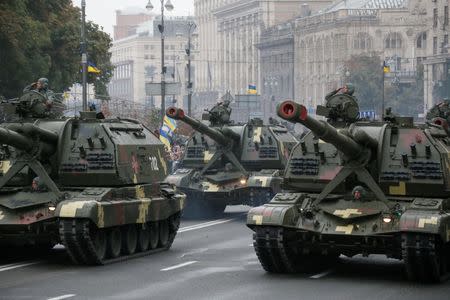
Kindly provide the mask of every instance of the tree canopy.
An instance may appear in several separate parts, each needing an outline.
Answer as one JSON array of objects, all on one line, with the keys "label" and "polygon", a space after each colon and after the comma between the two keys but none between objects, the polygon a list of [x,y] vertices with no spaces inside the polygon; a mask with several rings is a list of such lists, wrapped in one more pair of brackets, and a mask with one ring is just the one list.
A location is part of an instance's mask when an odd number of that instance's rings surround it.
[{"label": "tree canopy", "polygon": [[[346,62],[345,67],[350,73],[348,80],[355,85],[355,96],[359,99],[360,111],[374,110],[377,114],[381,112],[382,94],[383,90],[382,84],[383,76],[382,61],[379,55],[374,54],[356,55]],[[391,107],[394,114],[417,117],[419,113],[423,113],[423,65],[418,65],[415,78],[412,79],[415,82],[403,83],[399,80],[397,84],[394,80],[386,79],[384,88],[385,98],[385,108]],[[394,77],[397,74],[393,73]]]},{"label": "tree canopy", "polygon": [[[80,37],[81,13],[79,8],[74,7],[71,0],[1,0],[0,6],[0,94],[8,98],[17,97],[26,85],[35,81],[41,77],[47,77],[50,82],[50,88],[56,91],[62,91],[70,87],[73,83],[81,81],[80,48]],[[87,29],[89,60],[101,70],[101,75],[89,74],[89,83],[95,84],[96,93],[106,94],[106,86],[112,75],[113,67],[110,61],[110,55],[108,51],[111,45],[111,38],[96,24],[88,22]]]}]

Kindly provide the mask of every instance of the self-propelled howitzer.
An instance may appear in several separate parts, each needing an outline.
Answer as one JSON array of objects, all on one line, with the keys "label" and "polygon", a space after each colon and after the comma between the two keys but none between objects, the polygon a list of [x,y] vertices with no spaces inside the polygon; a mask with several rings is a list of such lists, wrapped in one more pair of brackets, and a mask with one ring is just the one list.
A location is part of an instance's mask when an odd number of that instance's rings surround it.
[{"label": "self-propelled howitzer", "polygon": [[[281,179],[280,172],[284,167],[290,151],[297,141],[284,127],[275,125],[265,125],[260,121],[250,121],[245,124],[232,124],[228,119],[229,108],[218,105],[208,113],[210,122],[209,126],[184,114],[183,110],[176,108],[168,108],[167,116],[184,122],[190,125],[195,131],[186,146],[186,150],[179,169],[167,178],[166,182],[173,183],[182,191],[187,194],[187,207],[184,213],[188,216],[209,216],[222,213],[227,205],[247,204],[253,206],[265,203],[277,192],[281,190]],[[221,111],[220,118],[217,118],[217,111]]]},{"label": "self-propelled howitzer", "polygon": [[311,130],[292,151],[284,176],[284,187],[293,192],[277,194],[269,204],[252,209],[248,214],[247,225],[254,230],[255,250],[265,270],[272,272],[306,272],[336,258],[341,254],[351,257],[355,255],[384,254],[390,257],[404,260],[408,278],[424,281],[441,281],[449,276],[450,266],[450,174],[449,165],[450,141],[444,129],[414,125],[412,118],[404,117],[392,118],[384,122],[356,122],[338,129],[334,128],[329,123],[311,118],[304,106],[287,100],[278,107],[278,115],[287,120],[305,125]]},{"label": "self-propelled howitzer", "polygon": [[17,246],[29,246],[43,248],[50,248],[57,243],[62,243],[74,262],[81,264],[100,264],[148,254],[169,248],[175,238],[186,195],[176,192],[170,184],[161,184],[169,171],[163,156],[164,150],[163,145],[146,127],[134,120],[114,119],[97,119],[94,112],[82,112],[80,118],[64,118],[58,119],[44,118],[22,119],[18,122],[4,123],[0,125],[0,143],[2,147],[2,160],[0,166],[0,242],[2,249]]},{"label": "self-propelled howitzer", "polygon": [[240,136],[236,133],[226,127],[218,129],[210,127],[200,121],[190,117],[186,115],[182,109],[172,107],[167,110],[167,116],[176,120],[180,120],[189,125],[195,130],[202,134],[206,135],[219,144],[223,146],[231,146],[235,140],[239,142]]}]

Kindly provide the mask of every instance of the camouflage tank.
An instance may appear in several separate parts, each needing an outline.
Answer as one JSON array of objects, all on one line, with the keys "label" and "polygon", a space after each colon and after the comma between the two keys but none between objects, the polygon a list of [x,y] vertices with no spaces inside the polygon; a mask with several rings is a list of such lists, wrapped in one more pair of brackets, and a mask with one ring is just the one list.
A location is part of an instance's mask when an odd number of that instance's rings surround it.
[{"label": "camouflage tank", "polygon": [[305,107],[287,100],[278,107],[278,115],[283,119],[302,124],[311,130],[293,150],[285,174],[285,186],[293,192],[277,194],[269,203],[251,210],[248,214],[247,224],[254,232],[254,249],[265,271],[280,273],[307,272],[335,259],[341,254],[351,257],[357,255],[381,254],[404,261],[408,278],[413,280],[438,282],[447,279],[450,270],[450,139],[442,127],[430,127],[414,125],[412,118],[391,116],[384,122],[355,122],[337,129],[325,121],[319,121],[310,117]]},{"label": "camouflage tank", "polygon": [[259,120],[253,120],[245,124],[234,125],[229,118],[231,111],[227,105],[218,104],[206,116],[210,122],[209,126],[184,114],[183,110],[172,107],[167,110],[167,116],[188,124],[196,131],[189,140],[182,161],[182,166],[167,178],[166,182],[174,184],[182,191],[187,194],[187,203],[185,215],[189,217],[201,217],[217,215],[223,212],[227,205],[238,205],[243,204],[253,206],[260,205],[269,201],[275,193],[281,190],[282,173],[291,150],[297,141],[284,127],[277,125],[265,125]]},{"label": "camouflage tank", "polygon": [[[95,119],[96,112],[82,112],[80,118],[53,118],[44,96],[26,93],[16,104],[20,122],[5,122],[0,125],[0,142],[3,146],[0,182],[0,243],[1,247],[28,246],[51,248],[57,243],[63,244],[73,261],[80,264],[103,264],[167,249],[171,246],[179,226],[180,216],[184,205],[185,195],[177,193],[170,184],[161,184],[169,170],[163,158],[164,147],[151,132],[137,121],[122,119]],[[25,100],[37,95],[40,105],[27,105]]]}]

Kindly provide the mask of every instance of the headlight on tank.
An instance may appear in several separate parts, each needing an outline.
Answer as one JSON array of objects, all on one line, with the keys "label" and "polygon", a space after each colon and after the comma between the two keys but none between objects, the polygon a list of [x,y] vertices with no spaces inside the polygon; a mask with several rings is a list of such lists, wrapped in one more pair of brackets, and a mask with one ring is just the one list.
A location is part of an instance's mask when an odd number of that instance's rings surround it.
[{"label": "headlight on tank", "polygon": [[54,212],[56,209],[56,207],[52,205],[48,207],[48,209],[50,212]]},{"label": "headlight on tank", "polygon": [[384,215],[383,218],[383,222],[387,224],[392,222],[392,217],[389,215]]},{"label": "headlight on tank", "polygon": [[246,185],[247,183],[247,179],[245,178],[241,178],[240,181],[241,186],[242,185]]}]

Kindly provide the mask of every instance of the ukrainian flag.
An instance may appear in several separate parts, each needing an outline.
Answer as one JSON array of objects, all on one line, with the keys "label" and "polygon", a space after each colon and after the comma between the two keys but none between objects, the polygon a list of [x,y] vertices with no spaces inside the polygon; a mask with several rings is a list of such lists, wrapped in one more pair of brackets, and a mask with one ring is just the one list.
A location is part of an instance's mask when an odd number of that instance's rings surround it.
[{"label": "ukrainian flag", "polygon": [[386,64],[385,60],[383,63],[383,71],[386,75],[386,73],[390,73],[390,66]]},{"label": "ukrainian flag", "polygon": [[88,73],[91,73],[100,74],[101,72],[93,63],[89,62],[88,65],[88,69],[87,67]]},{"label": "ukrainian flag", "polygon": [[174,132],[177,126],[177,124],[175,120],[171,118],[170,118],[167,116],[165,116],[163,122],[163,123],[169,127],[172,132]]},{"label": "ukrainian flag", "polygon": [[176,121],[173,119],[166,116],[165,116],[163,120],[163,124],[160,129],[160,133],[159,137],[161,142],[167,147],[170,152],[171,149],[171,145],[173,141],[174,133],[177,126]]},{"label": "ukrainian flag", "polygon": [[248,85],[248,94],[253,94],[253,95],[257,94],[257,92],[256,85]]}]

